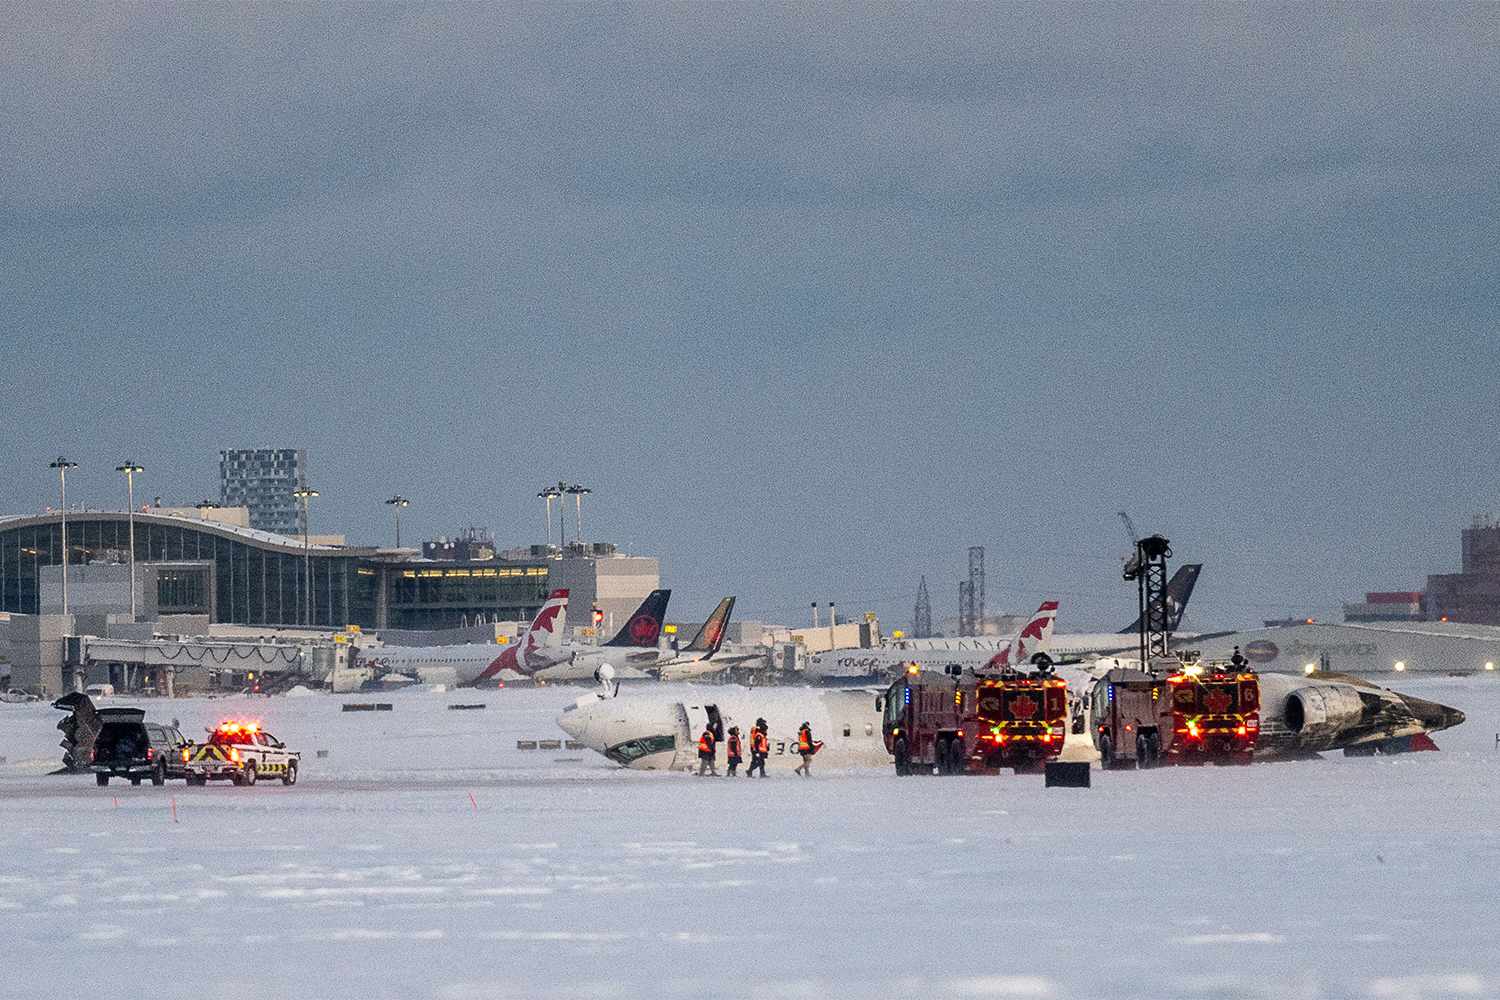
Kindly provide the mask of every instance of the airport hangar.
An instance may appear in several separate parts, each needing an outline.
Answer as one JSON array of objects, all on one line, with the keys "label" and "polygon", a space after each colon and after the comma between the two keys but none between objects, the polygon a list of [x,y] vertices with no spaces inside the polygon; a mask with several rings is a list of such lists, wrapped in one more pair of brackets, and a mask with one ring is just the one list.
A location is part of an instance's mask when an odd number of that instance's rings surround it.
[{"label": "airport hangar", "polygon": [[1490,672],[1500,669],[1500,626],[1444,622],[1333,623],[1312,622],[1231,632],[1209,633],[1175,639],[1173,648],[1197,650],[1207,659],[1227,660],[1237,646],[1259,671],[1301,673],[1310,668],[1361,675],[1414,673],[1459,675]]}]

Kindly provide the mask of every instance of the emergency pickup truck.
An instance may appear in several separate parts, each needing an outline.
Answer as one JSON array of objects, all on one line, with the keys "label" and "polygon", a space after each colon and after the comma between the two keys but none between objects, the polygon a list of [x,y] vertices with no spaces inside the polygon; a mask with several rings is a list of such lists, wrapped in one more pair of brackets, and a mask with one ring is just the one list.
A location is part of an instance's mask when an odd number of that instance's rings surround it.
[{"label": "emergency pickup truck", "polygon": [[224,722],[211,731],[207,741],[188,746],[181,752],[188,785],[203,785],[212,780],[228,780],[237,785],[254,785],[260,777],[278,778],[286,785],[296,784],[300,753],[288,750],[282,742],[263,730],[255,722]]}]

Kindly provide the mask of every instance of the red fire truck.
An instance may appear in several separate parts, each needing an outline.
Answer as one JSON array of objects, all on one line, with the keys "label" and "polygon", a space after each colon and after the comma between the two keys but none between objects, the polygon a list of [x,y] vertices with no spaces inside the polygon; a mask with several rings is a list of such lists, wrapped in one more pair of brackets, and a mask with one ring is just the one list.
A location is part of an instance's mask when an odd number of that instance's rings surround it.
[{"label": "red fire truck", "polygon": [[969,754],[971,763],[989,771],[1011,766],[1018,770],[1037,770],[1060,755],[1065,739],[1068,711],[1067,683],[1046,671],[1028,673],[1006,672],[976,675],[970,689],[973,702],[970,729],[974,735]]},{"label": "red fire truck", "polygon": [[892,755],[896,773],[901,776],[925,773],[961,773],[966,755],[961,710],[963,696],[957,677],[931,671],[922,671],[914,664],[877,699],[877,706],[882,712],[882,730],[886,749]]},{"label": "red fire truck", "polygon": [[1101,767],[1105,769],[1155,766],[1172,743],[1173,723],[1165,674],[1116,667],[1095,681],[1089,692],[1088,701],[1092,740],[1101,757]]},{"label": "red fire truck", "polygon": [[1208,664],[1203,666],[1189,665],[1165,678],[1171,695],[1172,738],[1167,751],[1169,761],[1181,764],[1215,762],[1246,764],[1251,762],[1259,734],[1260,697],[1258,676],[1238,665]]},{"label": "red fire truck", "polygon": [[1044,670],[1028,673],[1014,671],[944,674],[912,668],[892,685],[880,699],[885,743],[899,775],[919,773],[953,774],[994,772],[1006,767],[1035,771],[1062,753],[1068,709],[1066,682]]}]

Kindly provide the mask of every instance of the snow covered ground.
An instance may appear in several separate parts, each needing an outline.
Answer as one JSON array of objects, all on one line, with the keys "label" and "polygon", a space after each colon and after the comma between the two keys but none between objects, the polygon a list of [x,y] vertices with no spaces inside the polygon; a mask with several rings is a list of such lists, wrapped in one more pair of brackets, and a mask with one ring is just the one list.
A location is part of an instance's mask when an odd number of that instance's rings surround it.
[{"label": "snow covered ground", "polygon": [[[0,996],[7,997],[812,997],[1428,998],[1500,996],[1499,678],[1401,680],[1400,689],[1464,709],[1468,723],[1437,738],[1442,754],[1098,774],[1091,790],[1045,790],[1039,777],[897,779],[885,768],[793,778],[787,765],[765,782],[620,771],[589,751],[517,751],[516,739],[561,737],[554,718],[576,690],[392,694],[393,713],[340,713],[334,697],[142,702],[153,720],[177,717],[190,735],[228,715],[249,714],[306,756],[299,786],[96,787],[91,778],[45,776],[56,761],[56,712],[45,705],[0,705]],[[448,702],[481,700],[485,711],[447,711]]]}]

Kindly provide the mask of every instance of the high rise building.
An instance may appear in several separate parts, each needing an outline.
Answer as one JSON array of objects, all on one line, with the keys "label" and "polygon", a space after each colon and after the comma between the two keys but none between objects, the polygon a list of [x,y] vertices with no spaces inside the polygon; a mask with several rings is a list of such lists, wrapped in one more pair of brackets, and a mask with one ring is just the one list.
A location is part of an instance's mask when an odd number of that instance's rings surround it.
[{"label": "high rise building", "polygon": [[292,493],[307,483],[307,454],[305,449],[230,449],[220,451],[220,503],[226,506],[242,506],[249,509],[250,528],[291,536],[301,533],[301,508]]}]

